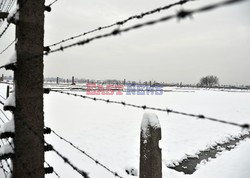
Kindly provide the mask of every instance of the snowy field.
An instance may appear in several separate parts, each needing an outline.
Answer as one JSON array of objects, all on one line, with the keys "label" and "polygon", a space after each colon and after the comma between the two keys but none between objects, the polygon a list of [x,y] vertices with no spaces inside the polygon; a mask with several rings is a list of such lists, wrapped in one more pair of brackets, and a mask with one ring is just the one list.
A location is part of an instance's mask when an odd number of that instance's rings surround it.
[{"label": "snowy field", "polygon": [[[72,142],[112,170],[116,172],[124,178],[131,178],[135,176],[126,175],[125,168],[131,168],[139,169],[139,157],[140,127],[143,115],[145,111],[139,109],[89,100],[77,97],[52,92],[44,96],[45,126],[50,127],[62,136]],[[203,163],[197,167],[197,171],[191,175],[184,175],[184,173],[177,172],[166,167],[184,158],[188,155],[195,156],[198,152],[218,143],[222,143],[232,136],[237,136],[245,132],[240,128],[233,126],[179,115],[153,111],[149,110],[145,112],[152,112],[158,115],[162,129],[162,139],[161,143],[163,160],[163,178],[245,178],[250,177],[250,161],[249,157],[250,151],[250,140],[243,141],[234,149],[230,152],[226,151],[219,155],[216,159],[212,159],[208,162]],[[205,116],[214,117],[223,120],[241,123],[250,123],[250,92],[236,92],[218,91],[202,89],[199,90],[185,89],[170,87],[170,91],[158,96],[97,96],[99,97],[141,105],[172,109],[195,114],[204,114]],[[45,136],[46,140],[50,143],[78,167],[89,173],[90,178],[115,178],[113,175],[82,154],[52,134]],[[81,176],[74,171],[52,152],[46,152],[46,158],[47,162],[52,165],[59,175],[63,178],[67,178],[72,177],[77,178]],[[6,96],[6,84],[0,84],[0,94]],[[48,178],[55,178],[55,174],[45,176]],[[86,94],[83,92],[76,92],[79,94]],[[0,178],[4,177],[1,171]]]}]

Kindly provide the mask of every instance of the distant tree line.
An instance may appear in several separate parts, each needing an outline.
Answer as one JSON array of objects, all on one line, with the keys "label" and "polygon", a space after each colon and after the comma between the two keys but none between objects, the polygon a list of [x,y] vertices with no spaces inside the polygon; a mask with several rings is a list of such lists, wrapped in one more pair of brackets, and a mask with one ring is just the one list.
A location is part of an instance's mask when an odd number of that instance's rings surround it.
[{"label": "distant tree line", "polygon": [[206,76],[201,78],[199,84],[200,86],[211,87],[215,86],[219,84],[219,78],[217,76],[211,75],[210,76]]}]

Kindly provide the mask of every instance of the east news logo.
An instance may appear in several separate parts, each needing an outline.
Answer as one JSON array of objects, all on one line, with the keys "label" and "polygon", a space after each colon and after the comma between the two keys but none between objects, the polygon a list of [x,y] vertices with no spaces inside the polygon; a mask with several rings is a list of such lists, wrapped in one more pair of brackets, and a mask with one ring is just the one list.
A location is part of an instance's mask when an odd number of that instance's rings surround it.
[{"label": "east news logo", "polygon": [[124,93],[127,95],[162,95],[163,93],[163,86],[159,85],[152,86],[144,85],[129,84],[125,85],[117,85],[111,84],[104,86],[106,85],[101,85],[93,83],[88,83],[87,86],[87,95],[124,95]]}]

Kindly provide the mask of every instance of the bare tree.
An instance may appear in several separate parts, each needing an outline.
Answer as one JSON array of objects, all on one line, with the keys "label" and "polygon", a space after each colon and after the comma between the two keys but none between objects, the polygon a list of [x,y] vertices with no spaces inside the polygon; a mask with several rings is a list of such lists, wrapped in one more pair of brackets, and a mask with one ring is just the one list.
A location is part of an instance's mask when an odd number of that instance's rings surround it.
[{"label": "bare tree", "polygon": [[211,76],[206,76],[201,78],[200,81],[200,83],[199,83],[201,86],[212,87],[218,84],[219,84],[219,80],[217,76],[209,75]]}]

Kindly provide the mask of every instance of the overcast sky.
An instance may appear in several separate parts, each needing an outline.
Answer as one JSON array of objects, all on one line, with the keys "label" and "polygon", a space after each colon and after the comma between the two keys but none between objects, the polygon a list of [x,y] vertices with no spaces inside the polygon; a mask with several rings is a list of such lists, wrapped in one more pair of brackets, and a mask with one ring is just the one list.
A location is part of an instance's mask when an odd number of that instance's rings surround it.
[{"label": "overcast sky", "polygon": [[[147,80],[154,80],[171,83],[172,82],[197,83],[202,76],[210,75],[214,75],[218,76],[221,84],[250,85],[250,1],[239,4],[220,8],[216,10],[194,15],[192,19],[188,18],[179,22],[175,19],[167,22],[140,29],[109,38],[95,41],[85,46],[76,47],[44,57],[44,77],[60,77],[71,78],[72,75],[79,78],[102,79],[108,79]],[[59,0],[52,7],[52,13],[45,12],[45,45],[57,42],[61,40],[93,29],[100,26],[108,25],[131,16],[169,4],[176,1],[170,0],[136,0],[132,1],[118,0]],[[175,13],[182,8],[187,9],[191,9],[215,2],[221,1],[219,0],[199,0],[194,2],[152,15],[139,20],[134,20],[120,27],[121,29],[139,23],[158,18]],[[0,50],[7,46],[15,37],[15,32],[14,25],[13,25],[0,40]],[[0,65],[13,53],[14,47],[13,47],[0,56]],[[88,36],[89,37],[112,31],[114,29],[109,29],[98,33],[94,33]],[[67,44],[84,39],[83,37],[65,44]],[[6,25],[5,22],[0,29],[0,33]],[[46,0],[46,5],[53,1]]]}]

